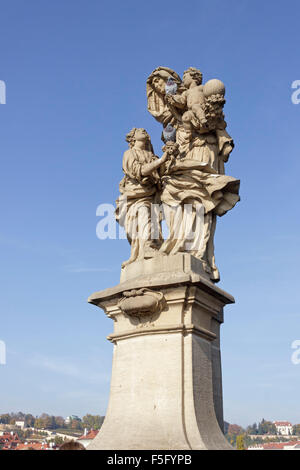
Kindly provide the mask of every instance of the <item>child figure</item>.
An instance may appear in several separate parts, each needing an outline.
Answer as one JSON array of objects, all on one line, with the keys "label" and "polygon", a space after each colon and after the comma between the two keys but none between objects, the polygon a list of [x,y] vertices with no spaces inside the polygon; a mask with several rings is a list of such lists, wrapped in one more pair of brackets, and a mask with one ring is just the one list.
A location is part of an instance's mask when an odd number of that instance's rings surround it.
[{"label": "child figure", "polygon": [[182,94],[166,94],[166,100],[170,106],[180,109],[187,109],[182,116],[183,125],[186,130],[191,131],[193,127],[198,130],[205,132],[215,128],[217,121],[224,119],[223,111],[225,90],[223,83],[218,80],[211,80],[202,86],[202,73],[194,67],[191,67],[183,73],[183,84],[186,89]]},{"label": "child figure", "polygon": [[195,128],[206,127],[207,121],[202,105],[205,103],[205,98],[203,92],[202,78],[203,78],[202,74],[197,68],[191,67],[183,73],[183,84],[186,89],[182,94],[166,94],[166,100],[170,106],[180,109],[188,109],[182,116],[183,125],[187,130],[191,130],[193,125]]}]

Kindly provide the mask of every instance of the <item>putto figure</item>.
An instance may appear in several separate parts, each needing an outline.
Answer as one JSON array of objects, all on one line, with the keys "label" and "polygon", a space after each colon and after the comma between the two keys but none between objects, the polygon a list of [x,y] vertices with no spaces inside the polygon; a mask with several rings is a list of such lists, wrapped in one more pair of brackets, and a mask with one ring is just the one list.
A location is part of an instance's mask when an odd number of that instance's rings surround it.
[{"label": "putto figure", "polygon": [[179,94],[166,94],[166,102],[170,105],[180,110],[184,110],[182,117],[182,122],[186,129],[190,130],[192,125],[197,129],[206,128],[208,122],[205,116],[204,109],[205,97],[204,97],[202,81],[202,73],[198,70],[192,67],[191,67],[183,73],[183,84],[186,90]]}]

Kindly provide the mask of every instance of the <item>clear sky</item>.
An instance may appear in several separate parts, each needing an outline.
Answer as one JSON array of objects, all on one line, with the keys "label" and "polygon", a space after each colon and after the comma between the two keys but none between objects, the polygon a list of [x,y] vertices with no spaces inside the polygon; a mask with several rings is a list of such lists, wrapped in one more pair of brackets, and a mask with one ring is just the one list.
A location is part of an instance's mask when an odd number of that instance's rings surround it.
[{"label": "clear sky", "polygon": [[90,293],[118,284],[121,262],[130,257],[127,240],[99,240],[96,236],[96,206],[101,203],[113,203],[118,195],[122,156],[127,147],[124,136],[133,126],[144,127],[149,131],[157,154],[161,154],[161,127],[147,111],[145,85],[147,76],[159,65],[169,66],[180,74],[190,66],[200,67],[206,80],[217,77],[224,81],[227,88],[226,116],[230,133],[235,139],[236,147],[227,166],[227,173],[241,179],[241,204],[219,221],[216,238],[216,254],[222,277],[221,287],[236,297],[236,305],[226,307],[222,338],[224,401],[225,420],[243,425],[262,419],[287,419],[300,424],[299,392],[300,366],[291,364],[292,342],[300,338],[299,311],[299,174],[300,166],[299,139],[300,105],[291,104],[292,82],[300,79],[299,26],[300,5],[298,1],[224,0],[151,1],[63,0],[1,1],[0,77],[7,85],[7,104],[0,104],[1,214],[0,241],[0,337],[7,345],[7,364],[0,366],[0,412],[18,411],[67,415],[93,413],[105,414],[108,399],[112,348],[106,337],[112,330],[112,323],[101,310],[85,302]]}]

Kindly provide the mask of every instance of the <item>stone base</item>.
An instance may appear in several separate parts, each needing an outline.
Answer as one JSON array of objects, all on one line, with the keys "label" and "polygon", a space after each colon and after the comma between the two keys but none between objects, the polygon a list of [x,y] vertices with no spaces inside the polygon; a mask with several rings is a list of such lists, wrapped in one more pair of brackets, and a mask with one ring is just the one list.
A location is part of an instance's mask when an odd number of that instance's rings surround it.
[{"label": "stone base", "polygon": [[205,272],[201,261],[193,256],[185,253],[180,253],[170,256],[166,256],[160,255],[150,259],[137,261],[122,268],[121,273],[120,282],[122,283],[129,280],[135,279],[141,276],[144,277],[148,275],[152,276],[158,274],[162,274],[166,279],[170,275],[186,273],[187,274],[197,274],[211,282],[209,274]]},{"label": "stone base", "polygon": [[114,345],[110,398],[106,417],[101,430],[88,449],[127,450],[203,450],[232,449],[223,435],[223,418],[221,368],[219,337],[220,325],[223,321],[223,305],[235,302],[231,296],[218,288],[197,272],[196,259],[187,254],[168,258],[171,266],[175,264],[178,269],[167,274],[167,270],[160,272],[164,257],[158,260],[151,273],[147,274],[147,266],[137,266],[138,277],[134,277],[134,264],[128,267],[126,280],[117,286],[94,294],[89,298],[89,302],[103,308],[108,316],[114,320],[114,332],[108,338]]}]

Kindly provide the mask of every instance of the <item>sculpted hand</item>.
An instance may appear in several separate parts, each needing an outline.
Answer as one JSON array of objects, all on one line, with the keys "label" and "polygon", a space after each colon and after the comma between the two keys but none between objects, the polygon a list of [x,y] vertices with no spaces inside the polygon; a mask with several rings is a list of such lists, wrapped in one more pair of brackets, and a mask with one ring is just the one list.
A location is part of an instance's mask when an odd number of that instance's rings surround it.
[{"label": "sculpted hand", "polygon": [[162,149],[164,153],[166,153],[170,156],[176,156],[178,155],[179,147],[177,143],[175,142],[170,141],[166,143],[166,144]]},{"label": "sculpted hand", "polygon": [[165,163],[169,158],[170,152],[166,151],[162,156],[160,160],[161,164]]},{"label": "sculpted hand", "polygon": [[173,105],[175,102],[175,101],[172,95],[168,94],[165,95],[166,100],[169,105]]},{"label": "sculpted hand", "polygon": [[147,176],[149,175],[159,168],[162,164],[166,162],[166,161],[169,157],[168,153],[164,153],[162,157],[151,163],[143,165],[142,170],[142,174],[143,176]]},{"label": "sculpted hand", "polygon": [[232,144],[226,143],[222,151],[222,158],[224,162],[227,162],[229,159],[230,153],[232,152],[233,148]]}]

